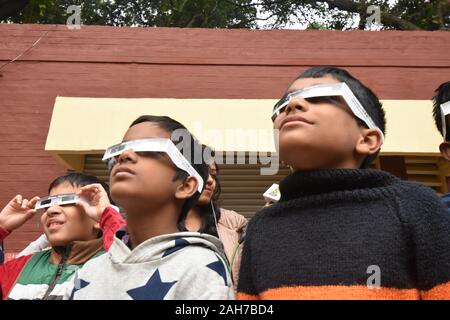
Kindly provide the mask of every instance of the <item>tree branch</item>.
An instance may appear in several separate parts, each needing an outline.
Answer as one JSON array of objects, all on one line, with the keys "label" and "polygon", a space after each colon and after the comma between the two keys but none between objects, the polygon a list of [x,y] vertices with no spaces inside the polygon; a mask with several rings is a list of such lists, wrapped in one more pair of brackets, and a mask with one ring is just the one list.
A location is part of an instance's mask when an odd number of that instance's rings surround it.
[{"label": "tree branch", "polygon": [[350,12],[359,13],[359,9],[358,5],[359,4],[352,1],[346,0],[323,0],[319,2],[324,2],[328,4],[329,8],[332,9],[337,8],[337,9],[346,11]]},{"label": "tree branch", "polygon": [[389,13],[385,12],[381,12],[381,21],[383,25],[391,26],[401,30],[422,30],[421,28],[414,24],[410,22],[403,19],[397,17]]},{"label": "tree branch", "polygon": [[287,2],[283,0],[266,1],[258,2],[253,2],[249,4],[243,4],[237,3],[233,1],[229,0],[221,0],[238,7],[245,8],[249,7],[266,6],[276,4],[283,4]]},{"label": "tree branch", "polygon": [[[359,13],[361,17],[365,16],[365,11],[368,7],[367,5],[360,7],[357,5],[359,4],[349,0],[321,0],[321,2],[327,3],[331,9],[337,8],[337,9],[355,13]],[[382,24],[388,26],[396,27],[403,30],[422,30],[418,26],[408,21],[395,16],[385,11],[381,11],[381,16]],[[363,10],[362,12],[359,10]]]}]

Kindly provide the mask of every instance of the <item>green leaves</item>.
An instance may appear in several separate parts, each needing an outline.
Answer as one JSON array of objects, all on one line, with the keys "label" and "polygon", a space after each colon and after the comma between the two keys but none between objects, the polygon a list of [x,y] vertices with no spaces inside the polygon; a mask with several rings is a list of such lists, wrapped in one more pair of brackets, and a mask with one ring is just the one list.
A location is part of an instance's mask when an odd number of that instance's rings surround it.
[{"label": "green leaves", "polygon": [[28,5],[23,9],[7,19],[12,22],[65,24],[68,16],[66,9],[71,5],[82,5],[81,18],[83,24],[126,26],[153,26],[176,27],[203,27],[212,28],[216,27],[227,28],[249,28],[255,26],[256,8],[250,5],[252,0],[235,0],[231,1],[217,0],[139,0],[129,1],[125,0],[107,1],[97,0],[91,1],[69,0],[30,0]]},{"label": "green leaves", "polygon": [[[359,28],[364,30],[368,25],[368,17],[367,8],[372,5],[379,7],[381,12],[381,28],[409,30],[417,29],[430,30],[448,30],[450,26],[450,2],[446,0],[399,0],[395,1],[383,0],[354,1],[348,0],[324,0],[320,1],[304,0],[132,0],[93,0],[89,1],[73,0],[29,0],[26,8],[17,4],[27,0],[15,1],[15,7],[9,11],[18,13],[8,15],[7,21],[22,23],[40,23],[65,24],[68,16],[66,9],[71,5],[82,5],[81,18],[83,24],[90,25],[185,27],[216,28],[281,28],[294,25],[315,29],[335,29],[342,30]],[[0,5],[7,2],[11,0],[0,0]]]}]

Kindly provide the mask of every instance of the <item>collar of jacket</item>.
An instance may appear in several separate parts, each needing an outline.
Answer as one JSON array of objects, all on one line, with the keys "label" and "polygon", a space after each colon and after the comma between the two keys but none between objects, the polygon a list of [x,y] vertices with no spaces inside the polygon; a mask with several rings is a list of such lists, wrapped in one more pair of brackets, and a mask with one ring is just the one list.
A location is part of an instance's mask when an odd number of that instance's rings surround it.
[{"label": "collar of jacket", "polygon": [[[66,260],[65,264],[83,264],[92,257],[98,253],[103,250],[103,239],[101,238],[85,241],[75,241],[71,243],[71,247]],[[57,252],[56,253],[62,257],[66,251],[69,247],[67,247],[55,247],[51,249]]]},{"label": "collar of jacket", "polygon": [[305,171],[298,171],[293,173],[286,177],[280,182],[281,202],[292,200],[300,197],[348,191],[357,191],[384,188],[400,180],[398,178],[386,172],[380,170],[362,169],[329,169],[327,170]]}]

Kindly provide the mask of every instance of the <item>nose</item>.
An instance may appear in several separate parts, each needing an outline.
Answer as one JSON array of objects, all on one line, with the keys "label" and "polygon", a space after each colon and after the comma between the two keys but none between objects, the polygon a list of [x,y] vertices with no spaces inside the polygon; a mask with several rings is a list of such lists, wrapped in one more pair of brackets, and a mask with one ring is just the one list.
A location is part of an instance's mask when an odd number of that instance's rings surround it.
[{"label": "nose", "polygon": [[61,207],[58,206],[58,205],[54,205],[50,207],[45,211],[45,214],[50,217],[53,216],[61,214]]},{"label": "nose", "polygon": [[295,113],[297,110],[300,111],[306,112],[309,108],[308,102],[302,97],[298,97],[291,99],[288,103],[285,110],[287,116],[290,113]]},{"label": "nose", "polygon": [[121,153],[118,157],[118,162],[120,163],[131,162],[135,163],[137,160],[137,156],[136,152],[133,151],[135,150],[125,150],[125,151]]},{"label": "nose", "polygon": [[210,186],[213,184],[214,180],[214,179],[210,173],[209,175],[206,183],[209,187]]}]

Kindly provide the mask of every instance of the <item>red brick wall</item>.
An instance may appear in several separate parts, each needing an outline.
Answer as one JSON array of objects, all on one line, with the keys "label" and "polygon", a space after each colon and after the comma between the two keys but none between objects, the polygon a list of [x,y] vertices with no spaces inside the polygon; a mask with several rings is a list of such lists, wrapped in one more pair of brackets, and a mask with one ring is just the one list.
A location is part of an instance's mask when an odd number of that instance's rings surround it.
[{"label": "red brick wall", "polygon": [[[158,28],[124,28],[85,26],[80,30],[68,30],[65,26],[45,25],[16,25],[0,24],[0,66],[9,61],[30,47],[41,35],[46,34],[36,46],[18,60],[0,70],[0,207],[20,191],[26,196],[44,195],[50,181],[65,171],[44,150],[51,114],[56,96],[200,98],[277,98],[298,73],[310,66],[329,65],[344,67],[367,84],[383,99],[429,99],[437,85],[450,79],[450,32],[353,32],[279,30],[271,31]],[[9,237],[5,244],[8,251],[19,251],[40,234],[40,228],[35,219]]]}]

